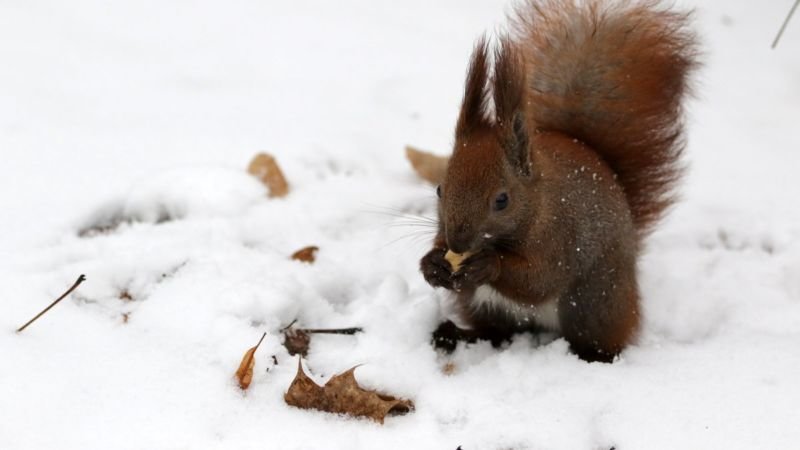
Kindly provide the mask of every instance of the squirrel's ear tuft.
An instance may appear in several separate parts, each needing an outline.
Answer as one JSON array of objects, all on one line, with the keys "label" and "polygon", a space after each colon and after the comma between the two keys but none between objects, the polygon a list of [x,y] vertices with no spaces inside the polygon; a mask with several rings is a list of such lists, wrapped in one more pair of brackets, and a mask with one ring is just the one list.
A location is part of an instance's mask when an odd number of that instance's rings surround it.
[{"label": "squirrel's ear tuft", "polygon": [[529,140],[523,105],[525,84],[525,73],[524,62],[517,47],[507,35],[499,39],[499,44],[495,52],[494,83],[494,100],[496,115],[496,122],[500,135],[501,143],[510,163],[524,176],[530,175],[529,152]]},{"label": "squirrel's ear tuft", "polygon": [[493,91],[497,123],[501,126],[510,126],[515,116],[522,107],[525,84],[525,72],[524,63],[517,45],[507,36],[501,36],[495,50],[494,59],[494,68]]},{"label": "squirrel's ear tuft", "polygon": [[457,122],[456,133],[457,137],[464,137],[472,130],[489,124],[486,111],[488,102],[487,83],[487,72],[488,68],[487,53],[488,44],[485,37],[481,37],[476,43],[470,60],[460,115]]}]

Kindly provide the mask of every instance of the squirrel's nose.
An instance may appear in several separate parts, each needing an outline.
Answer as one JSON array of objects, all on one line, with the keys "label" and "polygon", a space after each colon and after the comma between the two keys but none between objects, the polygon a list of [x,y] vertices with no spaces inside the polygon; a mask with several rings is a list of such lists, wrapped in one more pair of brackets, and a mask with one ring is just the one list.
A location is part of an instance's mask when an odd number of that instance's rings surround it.
[{"label": "squirrel's nose", "polygon": [[459,254],[467,252],[469,249],[469,245],[465,242],[456,240],[448,239],[448,248],[455,253],[459,253]]},{"label": "squirrel's nose", "polygon": [[470,226],[467,224],[461,224],[450,230],[449,228],[446,233],[446,239],[448,247],[450,250],[456,253],[464,253],[470,250],[472,242],[470,231]]}]

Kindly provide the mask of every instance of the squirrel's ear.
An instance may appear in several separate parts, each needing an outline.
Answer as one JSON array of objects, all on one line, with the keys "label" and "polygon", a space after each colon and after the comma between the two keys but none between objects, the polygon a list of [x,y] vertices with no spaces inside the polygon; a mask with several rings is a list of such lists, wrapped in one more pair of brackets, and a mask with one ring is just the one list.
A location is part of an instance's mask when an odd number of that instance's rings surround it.
[{"label": "squirrel's ear", "polygon": [[521,111],[517,111],[511,120],[511,123],[507,130],[501,129],[503,134],[501,138],[501,143],[510,164],[517,170],[520,175],[527,177],[531,175],[530,158],[529,139],[524,116]]},{"label": "squirrel's ear", "polygon": [[500,38],[498,47],[495,52],[494,83],[494,100],[496,115],[496,121],[500,134],[501,143],[509,161],[524,177],[530,175],[528,132],[524,115],[523,106],[525,83],[525,72],[524,63],[517,47],[507,35]]},{"label": "squirrel's ear", "polygon": [[487,71],[488,67],[487,56],[487,43],[485,37],[481,37],[476,43],[470,60],[465,87],[461,110],[456,127],[456,136],[465,137],[471,130],[488,124],[486,109],[488,101],[487,90]]}]

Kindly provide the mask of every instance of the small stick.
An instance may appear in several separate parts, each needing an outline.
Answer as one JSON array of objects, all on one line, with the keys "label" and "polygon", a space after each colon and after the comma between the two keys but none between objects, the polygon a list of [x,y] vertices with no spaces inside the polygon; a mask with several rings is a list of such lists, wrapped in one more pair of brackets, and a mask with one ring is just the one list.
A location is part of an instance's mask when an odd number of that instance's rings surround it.
[{"label": "small stick", "polygon": [[279,332],[283,332],[289,329],[296,323],[298,319],[295,319],[286,326],[280,329]]},{"label": "small stick", "polygon": [[329,329],[301,329],[299,330],[308,334],[334,334],[353,335],[364,331],[361,327],[351,327],[353,328]]},{"label": "small stick", "polygon": [[262,336],[255,347],[255,349],[259,349],[257,348],[259,347],[266,336],[267,334],[267,332],[264,332]]},{"label": "small stick", "polygon": [[21,332],[31,324],[47,312],[54,306],[66,297],[78,287],[82,282],[86,280],[85,275],[81,274],[72,286],[64,293],[47,307],[30,320],[16,331],[17,333]]},{"label": "small stick", "polygon": [[800,0],[796,0],[790,11],[787,16],[780,29],[772,44],[771,49],[775,49],[787,25],[795,11],[800,4]]}]

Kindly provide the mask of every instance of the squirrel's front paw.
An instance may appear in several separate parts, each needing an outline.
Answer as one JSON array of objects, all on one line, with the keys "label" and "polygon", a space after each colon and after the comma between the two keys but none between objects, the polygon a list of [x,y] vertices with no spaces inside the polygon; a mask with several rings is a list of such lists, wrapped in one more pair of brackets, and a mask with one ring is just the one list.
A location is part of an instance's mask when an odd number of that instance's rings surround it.
[{"label": "squirrel's front paw", "polygon": [[454,290],[458,291],[474,289],[481,285],[493,282],[499,277],[501,269],[501,264],[499,254],[493,250],[484,250],[464,260],[459,270],[451,277]]},{"label": "squirrel's front paw", "polygon": [[424,256],[420,262],[420,269],[426,281],[433,287],[441,287],[452,290],[453,288],[451,264],[445,259],[446,249],[434,248]]}]

